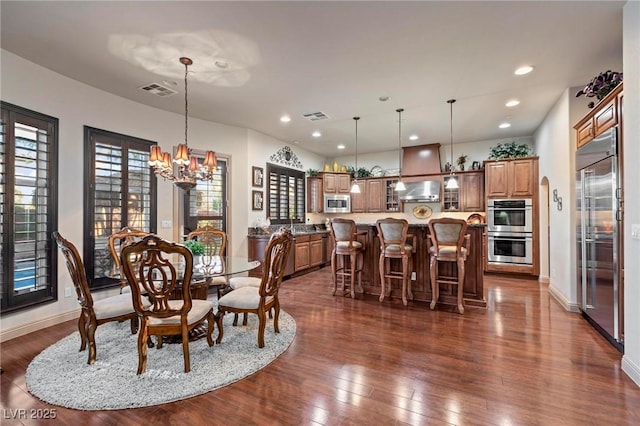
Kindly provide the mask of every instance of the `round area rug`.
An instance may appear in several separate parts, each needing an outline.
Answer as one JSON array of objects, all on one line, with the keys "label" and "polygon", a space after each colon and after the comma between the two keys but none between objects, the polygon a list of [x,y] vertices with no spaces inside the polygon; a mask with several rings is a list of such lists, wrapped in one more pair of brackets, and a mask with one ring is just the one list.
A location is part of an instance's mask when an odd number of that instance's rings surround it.
[{"label": "round area rug", "polygon": [[[78,331],[64,338],[46,349],[34,358],[26,370],[26,383],[31,393],[47,403],[80,410],[110,410],[150,406],[179,400],[199,395],[235,382],[265,367],[285,351],[294,339],[296,328],[295,320],[286,312],[280,311],[280,334],[274,334],[273,321],[268,319],[265,334],[265,348],[259,349],[257,342],[258,319],[256,315],[249,315],[248,326],[232,326],[233,314],[226,314],[224,318],[224,335],[222,343],[209,347],[205,339],[189,342],[191,371],[185,374],[181,344],[164,344],[162,348],[148,348],[146,373],[136,376],[138,362],[137,335],[131,335],[129,321],[103,324],[96,330],[97,359],[94,365],[87,365],[88,350],[79,353],[80,337]],[[213,332],[214,341],[217,334],[217,327]]]}]

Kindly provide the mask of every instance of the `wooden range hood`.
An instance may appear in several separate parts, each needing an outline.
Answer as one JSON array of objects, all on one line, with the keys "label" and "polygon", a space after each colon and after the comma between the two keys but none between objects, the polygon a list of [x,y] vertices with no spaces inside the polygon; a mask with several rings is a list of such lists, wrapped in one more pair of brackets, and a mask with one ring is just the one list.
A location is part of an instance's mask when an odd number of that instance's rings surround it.
[{"label": "wooden range hood", "polygon": [[410,176],[442,173],[439,152],[440,143],[435,143],[433,144],[422,145],[403,148],[402,165],[402,177]]}]

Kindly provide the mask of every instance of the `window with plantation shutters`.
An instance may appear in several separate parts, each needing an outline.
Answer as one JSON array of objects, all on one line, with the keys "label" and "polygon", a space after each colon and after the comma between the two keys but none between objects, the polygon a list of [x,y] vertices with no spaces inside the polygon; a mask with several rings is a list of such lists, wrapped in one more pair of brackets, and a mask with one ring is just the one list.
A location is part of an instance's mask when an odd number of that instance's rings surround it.
[{"label": "window with plantation shutters", "polygon": [[90,287],[97,288],[115,285],[120,281],[113,277],[115,269],[108,247],[108,236],[126,226],[149,232],[156,232],[156,179],[148,163],[150,147],[157,143],[85,126],[85,195],[84,262]]},{"label": "window with plantation shutters", "polygon": [[50,235],[57,227],[57,147],[58,119],[2,102],[1,107],[0,134],[0,260],[1,311],[5,313],[40,303],[57,300],[57,248]]},{"label": "window with plantation shutters", "polygon": [[273,164],[267,164],[268,188],[267,209],[271,224],[304,223],[305,205],[305,188],[304,186],[305,176],[304,172],[298,170],[281,167]]},{"label": "window with plantation shutters", "polygon": [[[184,193],[185,228],[184,233],[185,235],[199,227],[208,225],[220,230],[227,232],[227,159],[218,157],[218,167],[216,171],[214,180],[205,182],[198,181],[196,186],[188,192]],[[198,157],[198,153],[193,153],[194,156]]]}]

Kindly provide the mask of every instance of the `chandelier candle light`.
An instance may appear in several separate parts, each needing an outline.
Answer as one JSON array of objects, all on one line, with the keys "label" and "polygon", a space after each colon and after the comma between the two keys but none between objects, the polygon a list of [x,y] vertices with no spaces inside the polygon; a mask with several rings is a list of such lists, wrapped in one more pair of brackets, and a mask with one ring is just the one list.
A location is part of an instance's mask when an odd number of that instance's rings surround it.
[{"label": "chandelier candle light", "polygon": [[361,191],[358,182],[357,178],[358,170],[357,156],[358,154],[358,121],[361,117],[352,117],[355,122],[355,174],[355,178],[352,186],[350,192],[353,193],[359,194]]},{"label": "chandelier candle light", "polygon": [[400,108],[395,111],[398,112],[399,119],[398,136],[398,172],[399,176],[398,181],[395,186],[395,191],[403,191],[407,189],[402,181],[401,166],[402,145],[401,147],[401,115],[404,109]]},{"label": "chandelier candle light", "polygon": [[453,130],[453,115],[452,111],[453,105],[456,101],[455,99],[450,99],[446,102],[450,104],[450,159],[451,163],[450,170],[450,175],[446,185],[446,189],[458,189],[458,182],[454,172],[453,165],[453,138],[452,134]]},{"label": "chandelier candle light", "polygon": [[197,158],[191,155],[191,151],[188,146],[188,107],[187,84],[188,66],[193,64],[192,59],[185,57],[181,57],[180,61],[185,67],[184,88],[185,86],[185,136],[184,143],[178,145],[176,153],[172,161],[178,165],[177,173],[174,173],[170,154],[161,150],[160,146],[153,146],[150,154],[149,165],[153,167],[156,175],[174,182],[177,187],[187,192],[194,187],[195,187],[198,181],[206,182],[210,182],[214,180],[214,173],[217,168],[217,159],[213,151],[207,151],[205,157],[203,164],[199,164]]}]

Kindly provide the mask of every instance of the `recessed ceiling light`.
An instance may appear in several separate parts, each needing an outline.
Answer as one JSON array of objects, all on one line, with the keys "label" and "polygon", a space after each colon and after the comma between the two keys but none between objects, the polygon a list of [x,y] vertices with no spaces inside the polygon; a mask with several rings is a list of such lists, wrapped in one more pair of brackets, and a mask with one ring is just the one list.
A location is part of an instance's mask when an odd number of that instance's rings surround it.
[{"label": "recessed ceiling light", "polygon": [[312,134],[313,137],[317,138],[321,136],[321,132],[317,131],[314,131]]},{"label": "recessed ceiling light", "polygon": [[519,67],[519,68],[515,70],[514,74],[519,75],[524,75],[529,73],[533,71],[534,67],[529,65],[527,65],[525,66]]},{"label": "recessed ceiling light", "polygon": [[284,115],[280,117],[280,121],[284,123],[287,123],[291,121],[291,120],[290,116],[286,115]]},{"label": "recessed ceiling light", "polygon": [[507,122],[504,122],[499,125],[499,128],[503,129],[508,128],[512,125],[511,124]]},{"label": "recessed ceiling light", "polygon": [[337,145],[337,149],[341,149],[339,150],[345,149],[345,145],[343,144],[339,144],[341,145]]},{"label": "recessed ceiling light", "polygon": [[388,101],[389,100],[389,96],[380,96],[379,99],[379,101],[384,102]]},{"label": "recessed ceiling light", "polygon": [[412,134],[414,135],[410,135],[409,138],[412,141],[418,140],[419,139],[418,135]]},{"label": "recessed ceiling light", "polygon": [[519,105],[520,101],[516,99],[511,99],[513,100],[509,100],[505,105],[507,107],[514,107],[518,105]]}]

